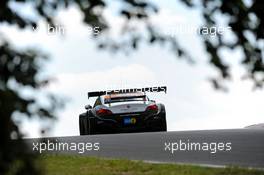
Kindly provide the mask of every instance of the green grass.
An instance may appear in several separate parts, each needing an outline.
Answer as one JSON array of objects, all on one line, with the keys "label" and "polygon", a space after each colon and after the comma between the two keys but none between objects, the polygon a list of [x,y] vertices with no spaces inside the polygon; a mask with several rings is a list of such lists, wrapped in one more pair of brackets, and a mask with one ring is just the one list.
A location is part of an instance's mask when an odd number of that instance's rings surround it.
[{"label": "green grass", "polygon": [[40,158],[41,163],[44,165],[44,169],[47,175],[87,175],[91,174],[96,175],[114,175],[118,174],[123,175],[138,175],[142,174],[153,175],[151,174],[160,175],[264,175],[264,171],[251,169],[244,169],[235,167],[221,168],[213,168],[196,166],[188,165],[166,164],[159,164],[145,163],[141,161],[117,160],[97,158],[92,157],[78,156],[54,155],[42,155]]}]

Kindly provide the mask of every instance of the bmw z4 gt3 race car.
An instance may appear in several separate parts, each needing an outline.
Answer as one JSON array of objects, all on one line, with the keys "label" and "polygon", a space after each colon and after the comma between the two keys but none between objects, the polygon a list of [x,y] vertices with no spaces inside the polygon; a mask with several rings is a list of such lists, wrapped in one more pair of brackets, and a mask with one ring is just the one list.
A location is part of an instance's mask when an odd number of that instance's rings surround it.
[{"label": "bmw z4 gt3 race car", "polygon": [[166,86],[164,87],[147,88],[137,89],[126,89],[115,91],[116,90],[107,91],[89,92],[87,97],[95,97],[97,98],[93,106],[89,105],[85,105],[86,112],[79,115],[79,125],[80,135],[104,134],[113,133],[145,132],[162,131],[167,131],[165,106],[163,104],[157,103],[153,100],[151,100],[146,96],[146,92],[159,92],[164,91],[166,94]]}]

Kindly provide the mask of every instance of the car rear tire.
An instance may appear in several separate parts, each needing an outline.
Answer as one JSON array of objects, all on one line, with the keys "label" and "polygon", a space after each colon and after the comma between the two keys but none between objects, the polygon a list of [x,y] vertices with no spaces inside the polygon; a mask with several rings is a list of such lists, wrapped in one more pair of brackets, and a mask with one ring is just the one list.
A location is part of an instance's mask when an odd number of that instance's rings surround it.
[{"label": "car rear tire", "polygon": [[91,119],[87,117],[87,135],[91,135],[95,134],[95,129],[94,124]]},{"label": "car rear tire", "polygon": [[89,119],[89,115],[88,117],[87,113],[83,113],[85,114],[81,114],[79,117],[79,127],[80,135],[87,135],[91,134],[91,129]]},{"label": "car rear tire", "polygon": [[86,113],[80,115],[79,121],[80,135],[90,135],[95,134],[95,130],[94,123],[91,121],[90,116],[93,115],[89,112],[91,111],[87,111]]},{"label": "car rear tire", "polygon": [[83,117],[83,125],[84,135],[89,135],[89,124],[87,115],[84,119]]},{"label": "car rear tire", "polygon": [[79,114],[79,129],[80,135],[85,135],[84,124],[84,117],[82,113],[80,116]]},{"label": "car rear tire", "polygon": [[167,131],[167,127],[166,120],[164,120],[163,122],[162,120],[160,131],[165,131],[166,132]]},{"label": "car rear tire", "polygon": [[162,103],[161,105],[161,110],[159,115],[161,119],[161,123],[159,131],[167,131],[166,115],[166,113],[165,107]]}]

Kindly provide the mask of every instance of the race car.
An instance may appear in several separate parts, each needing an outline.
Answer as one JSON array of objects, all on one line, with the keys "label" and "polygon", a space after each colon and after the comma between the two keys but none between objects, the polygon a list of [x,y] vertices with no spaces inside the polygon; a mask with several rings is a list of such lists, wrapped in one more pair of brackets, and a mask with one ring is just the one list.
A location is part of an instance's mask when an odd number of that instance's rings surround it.
[{"label": "race car", "polygon": [[91,96],[98,96],[93,106],[89,105],[85,105],[86,112],[79,115],[79,125],[80,135],[104,134],[117,133],[144,132],[167,131],[166,116],[165,106],[163,104],[157,103],[153,100],[151,100],[147,97],[145,92],[120,92],[116,92],[107,94],[98,92],[100,93],[91,92],[87,94]]}]

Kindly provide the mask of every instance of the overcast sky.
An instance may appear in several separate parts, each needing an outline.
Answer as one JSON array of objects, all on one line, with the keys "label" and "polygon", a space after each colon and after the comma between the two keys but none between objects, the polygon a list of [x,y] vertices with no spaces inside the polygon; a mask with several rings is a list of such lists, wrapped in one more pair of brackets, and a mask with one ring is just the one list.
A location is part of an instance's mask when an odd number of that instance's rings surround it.
[{"label": "overcast sky", "polygon": [[[177,59],[168,48],[157,45],[151,47],[143,44],[141,48],[135,52],[127,55],[121,53],[115,54],[104,51],[100,51],[96,49],[94,41],[90,39],[90,34],[86,27],[81,23],[82,15],[73,7],[68,10],[58,14],[58,18],[65,28],[66,33],[63,37],[59,35],[48,35],[46,29],[46,25],[40,22],[38,30],[34,32],[29,29],[20,32],[16,27],[1,26],[0,31],[5,33],[15,46],[24,48],[28,46],[35,47],[49,53],[51,59],[46,65],[44,69],[43,74],[55,77],[56,81],[51,84],[47,89],[60,96],[67,97],[65,108],[58,112],[59,118],[52,132],[48,133],[48,136],[58,136],[79,135],[78,115],[85,111],[84,106],[87,104],[92,104],[93,100],[87,100],[87,92],[93,90],[103,90],[107,88],[130,87],[142,87],[156,85],[166,85],[168,88],[168,94],[149,94],[150,98],[165,104],[167,112],[167,123],[169,131],[184,130],[239,128],[249,125],[263,122],[263,111],[262,111],[264,95],[263,91],[252,91],[252,83],[239,79],[243,75],[243,71],[238,65],[241,56],[239,49],[233,52],[225,51],[222,52],[226,61],[233,65],[233,80],[228,84],[229,89],[228,93],[219,92],[214,90],[208,80],[208,78],[216,75],[216,71],[207,65],[208,58],[204,51],[202,44],[198,36],[194,33],[174,33],[180,42],[198,62],[192,67],[186,61]],[[159,24],[165,31],[181,24],[197,28],[201,22],[198,11],[190,11],[180,4],[168,2],[159,2],[161,9],[160,13],[152,18],[153,23]],[[39,120],[31,121],[26,120],[23,125],[23,131],[29,137],[37,137],[40,135],[38,131],[39,125]],[[114,14],[112,10],[108,10],[105,14],[110,21],[113,28],[113,35],[117,33],[120,25],[123,21]],[[30,14],[31,11],[30,6],[23,9],[23,13]],[[116,4],[111,9],[119,8]]]}]

